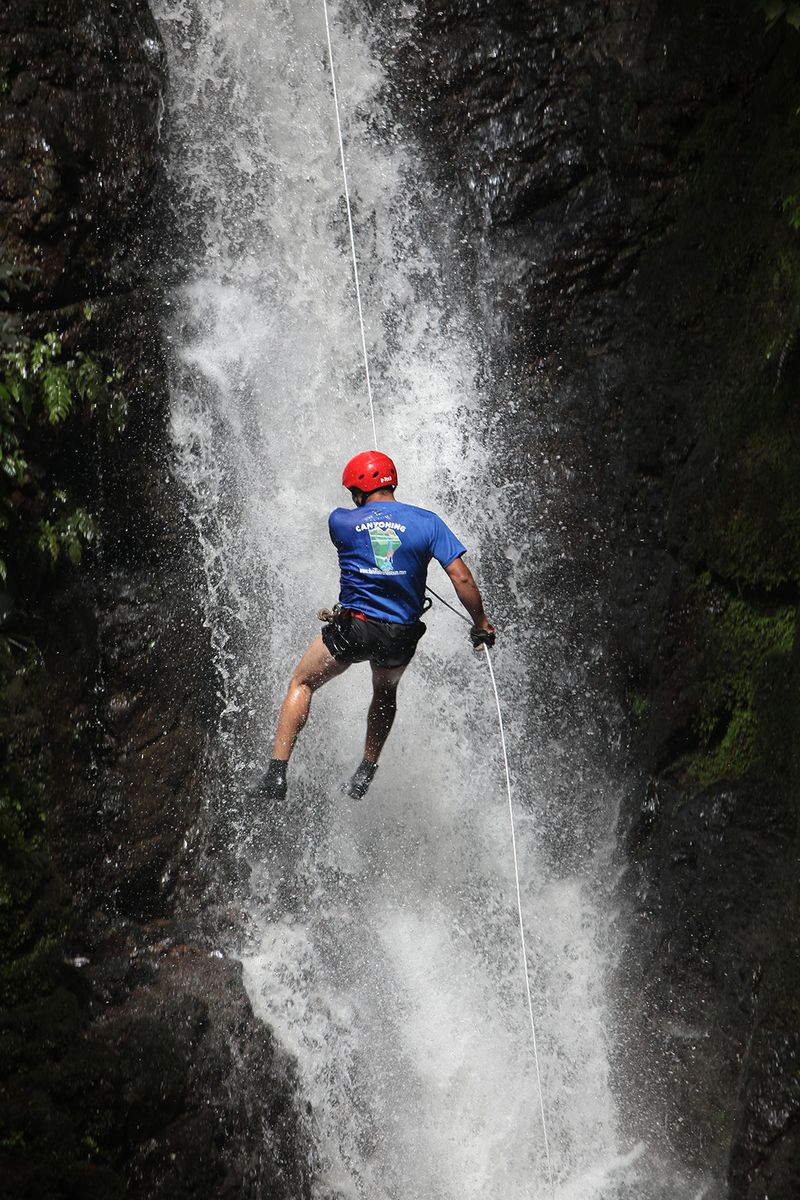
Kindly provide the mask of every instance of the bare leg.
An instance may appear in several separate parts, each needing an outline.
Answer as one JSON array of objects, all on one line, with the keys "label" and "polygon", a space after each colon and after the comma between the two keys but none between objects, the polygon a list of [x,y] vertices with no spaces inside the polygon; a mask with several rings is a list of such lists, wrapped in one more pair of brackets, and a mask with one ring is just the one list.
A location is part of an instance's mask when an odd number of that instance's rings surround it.
[{"label": "bare leg", "polygon": [[273,748],[273,759],[289,761],[296,739],[306,722],[314,692],[328,681],[344,672],[349,664],[340,663],[327,649],[321,636],[317,636],[306,651],[292,675],[284,702],[282,706]]},{"label": "bare leg", "polygon": [[373,764],[377,763],[381,752],[393,724],[396,712],[396,693],[398,684],[405,670],[405,666],[393,668],[381,668],[372,664],[373,696],[368,712],[367,731],[364,753],[364,760]]}]

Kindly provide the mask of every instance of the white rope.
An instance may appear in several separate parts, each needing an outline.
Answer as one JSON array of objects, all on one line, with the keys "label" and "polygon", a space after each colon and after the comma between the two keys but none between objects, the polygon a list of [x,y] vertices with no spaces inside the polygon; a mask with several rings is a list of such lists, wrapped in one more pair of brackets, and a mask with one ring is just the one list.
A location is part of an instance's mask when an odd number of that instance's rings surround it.
[{"label": "white rope", "polygon": [[358,267],[346,167],[332,47],[328,11],[327,0],[323,0],[332,85],[345,198],[351,248],[354,280],[360,326],[364,365],[373,437],[373,449],[377,449],[377,438],[373,400],[366,341],[364,320],[359,281]]},{"label": "white rope", "polygon": [[488,645],[484,645],[482,649],[485,655],[495,699],[505,772],[511,835],[521,949],[531,1033],[541,1120],[549,1185],[552,1195],[553,1189],[553,1180],[538,1051],[538,1046],[529,975],[527,950],[523,916],[519,870],[510,773],[502,714],[497,686]]},{"label": "white rope", "polygon": [[[538,1051],[538,1047],[528,967],[528,960],[523,915],[510,774],[500,700],[488,646],[484,645],[483,649],[490,675],[496,706],[506,779],[521,948],[539,1103],[549,1187],[553,1195],[553,1180]],[[377,448],[377,436],[358,271],[358,267],[346,167],[331,39],[327,0],[322,0],[323,4],[342,172],[352,256],[353,271],[361,335],[364,364],[374,443],[373,448]]]}]

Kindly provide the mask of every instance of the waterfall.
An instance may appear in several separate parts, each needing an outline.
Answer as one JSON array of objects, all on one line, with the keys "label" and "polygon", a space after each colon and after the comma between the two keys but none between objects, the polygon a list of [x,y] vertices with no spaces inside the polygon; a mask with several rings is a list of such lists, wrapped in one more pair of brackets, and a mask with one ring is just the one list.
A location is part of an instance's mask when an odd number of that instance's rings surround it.
[{"label": "waterfall", "polygon": [[[315,1195],[322,1200],[512,1200],[547,1195],[546,1170],[518,940],[513,872],[496,718],[486,672],[455,617],[439,607],[400,687],[398,719],[367,800],[346,801],[338,789],[361,755],[369,682],[368,666],[355,666],[320,692],[292,763],[286,818],[266,854],[251,837],[252,812],[238,826],[238,852],[250,874],[242,961],[253,1007],[295,1057],[315,1155]],[[180,240],[190,258],[168,331],[173,367],[172,428],[176,468],[191,497],[222,707],[218,752],[226,795],[238,806],[267,762],[276,715],[291,668],[319,628],[315,610],[337,598],[336,556],[327,536],[327,512],[346,501],[338,480],[343,462],[371,442],[344,212],[322,7],[317,0],[154,0],[170,63],[170,166]],[[399,124],[378,52],[355,7],[331,10],[380,447],[397,461],[399,499],[439,511],[462,540],[500,635],[495,660],[511,750],[525,917],[556,1193],[560,1200],[701,1196],[705,1188],[621,1129],[610,1061],[618,1026],[606,990],[615,957],[614,919],[603,882],[612,868],[615,788],[591,766],[591,737],[553,731],[536,663],[552,634],[527,583],[545,546],[521,505],[538,491],[524,464],[505,453],[484,374],[493,329],[475,322],[446,199],[426,185],[423,157]],[[409,37],[414,10],[404,3],[392,14],[394,38]],[[577,847],[560,859],[565,829],[573,829]],[[435,568],[430,581],[450,595],[450,584]]]}]

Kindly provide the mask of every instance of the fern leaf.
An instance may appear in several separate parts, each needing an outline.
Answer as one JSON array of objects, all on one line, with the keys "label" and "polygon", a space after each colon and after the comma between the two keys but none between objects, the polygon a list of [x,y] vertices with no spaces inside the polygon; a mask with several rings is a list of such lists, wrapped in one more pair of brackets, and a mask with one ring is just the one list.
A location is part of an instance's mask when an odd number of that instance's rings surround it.
[{"label": "fern leaf", "polygon": [[62,367],[50,367],[43,376],[42,382],[45,404],[49,422],[54,425],[64,421],[71,411],[72,401],[72,391],[67,371]]}]

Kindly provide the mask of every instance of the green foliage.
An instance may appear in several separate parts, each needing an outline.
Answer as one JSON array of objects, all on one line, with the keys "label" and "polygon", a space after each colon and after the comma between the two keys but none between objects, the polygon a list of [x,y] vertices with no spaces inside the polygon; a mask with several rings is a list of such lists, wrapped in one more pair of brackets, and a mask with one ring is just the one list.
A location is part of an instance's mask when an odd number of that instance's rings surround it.
[{"label": "green foliage", "polygon": [[[76,565],[81,561],[83,547],[95,540],[98,534],[98,526],[96,520],[83,508],[79,506],[71,508],[62,515],[53,520],[43,519],[39,524],[38,548],[44,556],[54,564],[63,553],[71,564]],[[68,498],[62,493],[57,493],[55,501],[66,504]]]},{"label": "green foliage", "polygon": [[790,26],[796,29],[800,29],[800,4],[793,0],[762,0],[760,7],[764,13],[767,26],[769,29],[782,19]]},{"label": "green foliage", "polygon": [[690,766],[690,774],[702,787],[718,782],[734,782],[744,777],[758,760],[760,716],[757,698],[771,660],[788,657],[792,651],[797,621],[797,606],[788,604],[771,606],[768,610],[738,596],[732,596],[713,582],[706,572],[697,582],[694,595],[705,618],[709,641],[709,659],[694,724],[700,747]]},{"label": "green foliage", "polygon": [[7,851],[13,849],[34,848],[39,845],[42,827],[42,814],[35,809],[30,809],[6,786],[0,785],[0,850]]},{"label": "green foliage", "polygon": [[793,194],[786,197],[783,202],[782,209],[787,216],[790,227],[794,230],[800,230],[800,199],[797,195]]},{"label": "green foliage", "polygon": [[[109,1165],[123,1141],[130,1110],[123,1093],[127,1081],[137,1077],[138,1061],[117,1066],[117,1056],[83,1035],[91,1016],[91,983],[65,957],[65,937],[75,935],[77,909],[49,853],[45,804],[59,792],[48,734],[51,696],[41,654],[18,625],[0,641],[0,1195],[20,1197],[81,1196],[122,1200],[126,1183]],[[12,468],[0,477],[0,501],[17,492],[14,511],[3,510],[13,570],[23,565],[23,553],[32,562],[75,556],[96,531],[93,520],[81,502],[82,446],[91,450],[115,416],[103,392],[112,388],[98,364],[88,357],[69,359],[53,337],[34,346],[3,345],[3,381],[12,399],[5,398],[3,433],[17,436]],[[59,368],[45,387],[42,378],[50,365]],[[76,477],[72,501],[63,477]]]},{"label": "green foliage", "polygon": [[[119,370],[107,370],[95,356],[81,351],[66,355],[61,335],[52,332],[37,340],[19,342],[0,351],[0,527],[9,541],[23,541],[17,552],[38,554],[42,560],[53,565],[63,559],[76,565],[85,547],[97,538],[97,524],[90,512],[53,479],[52,460],[58,449],[52,435],[82,426],[96,428],[99,421],[103,434],[113,436],[124,428],[126,410]],[[6,555],[0,558],[0,579],[5,579],[9,568]]]}]

